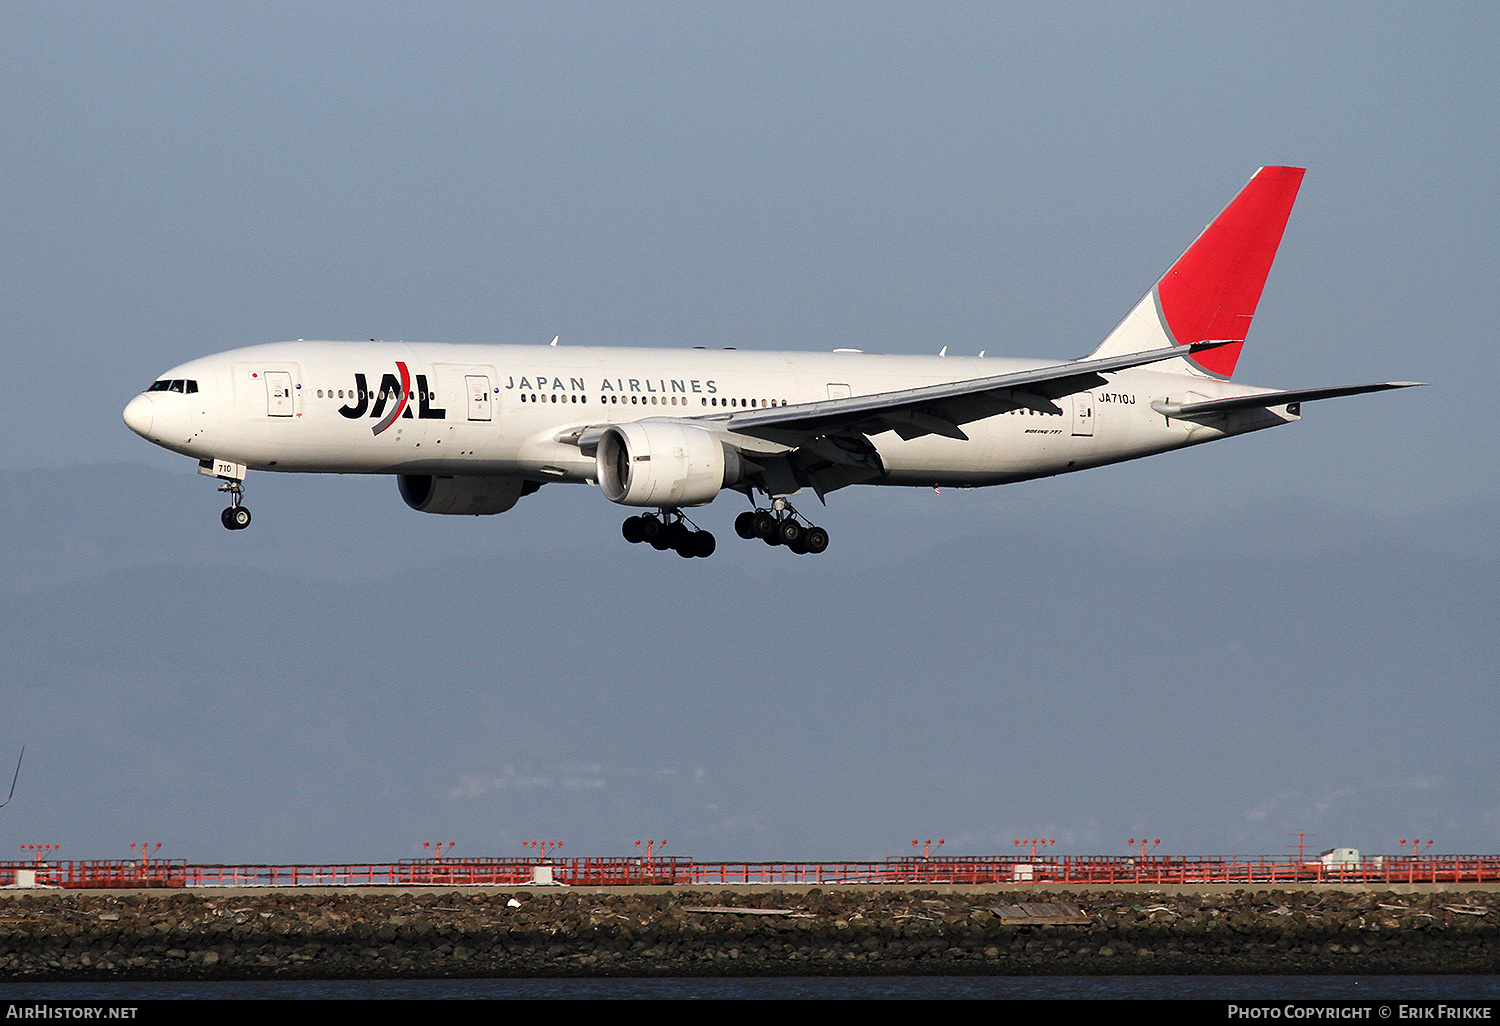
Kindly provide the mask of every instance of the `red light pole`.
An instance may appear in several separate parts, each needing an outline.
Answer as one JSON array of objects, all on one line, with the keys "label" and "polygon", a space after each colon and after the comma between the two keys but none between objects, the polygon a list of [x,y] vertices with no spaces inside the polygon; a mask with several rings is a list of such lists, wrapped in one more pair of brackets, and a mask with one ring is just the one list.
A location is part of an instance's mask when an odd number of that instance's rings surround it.
[{"label": "red light pole", "polygon": [[[658,850],[666,845],[666,840],[646,840],[646,855],[645,866],[648,872],[653,872],[654,860],[653,850]],[[638,839],[635,844],[638,849],[643,842]]]},{"label": "red light pole", "polygon": [[[923,844],[923,860],[930,860],[932,846],[934,842],[929,839],[924,842],[914,839],[910,842],[915,846],[919,844]],[[935,842],[939,847],[946,842],[940,838]]]},{"label": "red light pole", "polygon": [[[1140,858],[1136,866],[1136,880],[1140,880],[1141,870],[1147,859],[1147,847],[1149,843],[1152,851],[1161,843],[1159,838],[1149,842],[1147,839],[1143,838],[1139,842],[1141,846],[1141,851]],[[1137,841],[1133,838],[1128,840],[1128,843],[1133,849]]]},{"label": "red light pole", "polygon": [[1031,839],[1027,840],[1015,840],[1014,842],[1017,846],[1024,845],[1030,845],[1030,856],[1033,860],[1037,857],[1036,850],[1038,845],[1048,846],[1056,844],[1056,839]]},{"label": "red light pole", "polygon": [[[434,857],[434,861],[440,862],[443,857],[444,842],[424,842],[423,847],[432,849]],[[455,843],[450,841],[446,844],[450,852]]]},{"label": "red light pole", "polygon": [[[1414,839],[1410,841],[1406,839],[1401,839],[1399,843],[1404,846],[1409,843],[1413,846],[1411,861],[1409,864],[1409,878],[1408,882],[1414,882],[1415,876],[1416,860],[1418,856],[1418,850],[1423,842],[1419,840]],[[1424,843],[1430,848],[1434,840],[1429,840]]]}]

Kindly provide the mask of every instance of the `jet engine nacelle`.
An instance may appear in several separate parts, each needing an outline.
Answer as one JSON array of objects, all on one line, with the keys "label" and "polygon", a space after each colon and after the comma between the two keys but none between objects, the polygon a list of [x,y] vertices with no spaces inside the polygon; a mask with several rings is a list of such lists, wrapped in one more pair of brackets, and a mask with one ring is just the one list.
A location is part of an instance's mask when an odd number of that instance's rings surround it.
[{"label": "jet engine nacelle", "polygon": [[520,478],[493,476],[415,475],[398,475],[398,484],[401,496],[410,508],[427,513],[458,515],[481,515],[502,513],[514,506],[523,493],[525,481]]},{"label": "jet engine nacelle", "polygon": [[665,420],[645,420],[609,426],[600,437],[596,455],[598,484],[607,498],[616,503],[632,506],[655,507],[693,506],[710,502],[722,488],[736,484],[745,474],[738,451],[725,445],[715,434],[698,427]]}]

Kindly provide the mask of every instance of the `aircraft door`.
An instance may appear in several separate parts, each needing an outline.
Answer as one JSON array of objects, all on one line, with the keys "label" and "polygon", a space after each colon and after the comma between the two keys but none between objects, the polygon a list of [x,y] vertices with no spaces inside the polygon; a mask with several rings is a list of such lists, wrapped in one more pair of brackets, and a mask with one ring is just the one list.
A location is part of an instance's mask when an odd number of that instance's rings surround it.
[{"label": "aircraft door", "polygon": [[1091,390],[1073,394],[1073,420],[1072,435],[1076,437],[1092,437],[1094,433],[1094,402]]},{"label": "aircraft door", "polygon": [[268,371],[263,374],[267,391],[267,415],[273,417],[291,417],[295,414],[293,408],[292,375],[287,371]]},{"label": "aircraft door", "polygon": [[470,374],[465,376],[467,399],[468,420],[487,422],[492,420],[492,411],[493,403],[489,376]]}]

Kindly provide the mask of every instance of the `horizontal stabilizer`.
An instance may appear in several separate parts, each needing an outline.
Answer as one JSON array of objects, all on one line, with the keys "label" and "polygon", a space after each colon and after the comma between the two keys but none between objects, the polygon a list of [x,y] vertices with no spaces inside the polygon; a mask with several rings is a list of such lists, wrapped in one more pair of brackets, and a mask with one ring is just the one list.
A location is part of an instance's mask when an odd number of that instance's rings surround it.
[{"label": "horizontal stabilizer", "polygon": [[1267,392],[1193,403],[1176,403],[1152,402],[1152,409],[1170,418],[1182,418],[1231,412],[1236,410],[1274,407],[1330,398],[1424,385],[1420,382],[1385,382],[1364,385]]}]

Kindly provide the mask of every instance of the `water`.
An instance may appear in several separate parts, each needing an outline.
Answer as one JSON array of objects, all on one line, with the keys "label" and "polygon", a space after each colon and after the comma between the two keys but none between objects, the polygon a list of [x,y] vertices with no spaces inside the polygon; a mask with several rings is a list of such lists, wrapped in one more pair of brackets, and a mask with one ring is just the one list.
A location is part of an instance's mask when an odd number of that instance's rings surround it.
[{"label": "water", "polygon": [[1015,999],[1022,1000],[1099,999],[1190,1000],[1409,1000],[1500,1001],[1500,975],[1468,976],[1101,976],[1075,977],[837,977],[505,979],[52,983],[0,983],[0,1000],[106,1001],[367,999],[374,1000],[574,1000],[597,999],[646,1000],[866,999],[871,1000]]}]

